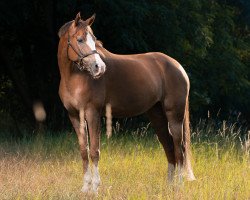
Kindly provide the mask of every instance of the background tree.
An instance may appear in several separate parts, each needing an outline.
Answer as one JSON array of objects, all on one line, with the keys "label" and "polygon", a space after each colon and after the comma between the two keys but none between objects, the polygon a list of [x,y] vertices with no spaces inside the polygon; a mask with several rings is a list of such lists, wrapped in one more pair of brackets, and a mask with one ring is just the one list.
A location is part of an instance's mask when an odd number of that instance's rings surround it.
[{"label": "background tree", "polygon": [[47,113],[46,123],[49,128],[59,130],[68,126],[68,118],[60,101],[58,95],[59,76],[57,62],[57,46],[58,42],[57,31],[65,22],[73,19],[77,12],[81,11],[83,18],[87,18],[95,12],[97,17],[93,27],[96,36],[103,41],[105,47],[113,52],[126,54],[135,53],[141,53],[149,51],[161,51],[177,59],[182,64],[189,74],[191,82],[191,103],[192,117],[197,119],[205,117],[208,109],[214,116],[220,109],[222,118],[235,113],[241,112],[246,120],[250,120],[250,109],[249,105],[250,91],[250,39],[249,35],[250,15],[250,4],[248,0],[167,0],[142,0],[138,1],[128,0],[60,0],[36,0],[32,1],[24,0],[15,0],[11,1],[3,0],[0,4],[0,56],[1,60],[0,93],[0,116],[6,118],[0,123],[0,127],[15,123],[20,127],[34,127],[34,121],[32,107],[37,100],[42,101]]}]

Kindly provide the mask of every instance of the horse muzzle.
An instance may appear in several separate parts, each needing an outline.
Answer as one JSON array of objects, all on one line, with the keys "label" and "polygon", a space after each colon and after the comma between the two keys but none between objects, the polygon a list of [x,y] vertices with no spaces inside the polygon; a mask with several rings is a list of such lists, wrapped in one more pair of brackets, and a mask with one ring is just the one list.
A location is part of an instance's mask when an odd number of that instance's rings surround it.
[{"label": "horse muzzle", "polygon": [[98,65],[95,66],[95,70],[93,70],[91,74],[94,79],[98,79],[105,73],[106,69],[106,65],[104,64],[100,66]]}]

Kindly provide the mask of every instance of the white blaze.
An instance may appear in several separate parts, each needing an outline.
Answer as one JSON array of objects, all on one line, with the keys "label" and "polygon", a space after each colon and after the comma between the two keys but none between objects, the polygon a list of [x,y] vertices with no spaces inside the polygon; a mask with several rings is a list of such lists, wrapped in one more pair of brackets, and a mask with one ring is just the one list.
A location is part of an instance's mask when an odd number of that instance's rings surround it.
[{"label": "white blaze", "polygon": [[95,45],[95,43],[90,33],[87,33],[86,42],[86,43],[91,49],[92,50],[96,50]]},{"label": "white blaze", "polygon": [[[96,50],[95,44],[95,40],[94,42],[93,38],[90,33],[87,33],[86,42],[86,43],[90,48],[92,50]],[[105,71],[105,67],[106,67],[104,63],[100,57],[100,55],[98,54],[93,54],[95,55],[96,63],[99,67],[99,70],[101,70],[101,67],[104,67],[104,71]]]}]

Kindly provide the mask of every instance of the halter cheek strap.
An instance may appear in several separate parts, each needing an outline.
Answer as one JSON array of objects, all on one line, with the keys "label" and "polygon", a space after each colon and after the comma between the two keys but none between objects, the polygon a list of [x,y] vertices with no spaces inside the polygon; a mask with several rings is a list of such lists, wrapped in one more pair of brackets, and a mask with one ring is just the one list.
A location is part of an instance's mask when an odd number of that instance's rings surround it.
[{"label": "halter cheek strap", "polygon": [[67,56],[70,61],[70,59],[68,53],[69,47],[71,47],[75,53],[76,53],[78,57],[77,61],[73,61],[77,66],[80,71],[82,71],[85,69],[89,70],[88,69],[86,65],[86,61],[85,63],[84,59],[85,58],[91,55],[96,54],[100,54],[95,50],[93,50],[85,54],[81,51],[79,47],[78,46],[78,50],[76,50],[76,48],[72,45],[70,41],[70,36],[68,31],[68,38],[67,45],[68,43],[67,50]]}]

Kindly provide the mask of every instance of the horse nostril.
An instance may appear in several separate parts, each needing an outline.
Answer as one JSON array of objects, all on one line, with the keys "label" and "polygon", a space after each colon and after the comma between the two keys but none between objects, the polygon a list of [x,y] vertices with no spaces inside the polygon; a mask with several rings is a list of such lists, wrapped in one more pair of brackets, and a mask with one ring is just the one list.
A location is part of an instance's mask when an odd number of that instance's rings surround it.
[{"label": "horse nostril", "polygon": [[95,66],[97,70],[98,66],[98,65],[96,64]]}]

